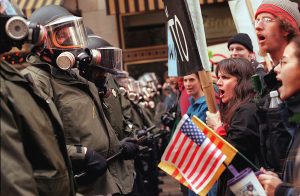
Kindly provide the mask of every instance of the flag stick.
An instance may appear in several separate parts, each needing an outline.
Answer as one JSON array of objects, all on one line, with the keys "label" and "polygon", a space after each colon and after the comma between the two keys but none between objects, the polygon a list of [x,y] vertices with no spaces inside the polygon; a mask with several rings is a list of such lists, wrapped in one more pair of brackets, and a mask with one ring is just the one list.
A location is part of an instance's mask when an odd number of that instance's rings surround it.
[{"label": "flag stick", "polygon": [[238,151],[237,152],[245,161],[251,165],[251,167],[258,171],[260,169],[258,167],[253,164],[250,160],[241,153]]},{"label": "flag stick", "polygon": [[[259,168],[255,165],[247,158],[241,153],[238,151],[237,150],[237,154],[241,156],[251,167],[257,171],[259,171]],[[226,168],[228,168],[229,164],[228,166],[224,161],[223,164],[224,166],[225,164]]]}]

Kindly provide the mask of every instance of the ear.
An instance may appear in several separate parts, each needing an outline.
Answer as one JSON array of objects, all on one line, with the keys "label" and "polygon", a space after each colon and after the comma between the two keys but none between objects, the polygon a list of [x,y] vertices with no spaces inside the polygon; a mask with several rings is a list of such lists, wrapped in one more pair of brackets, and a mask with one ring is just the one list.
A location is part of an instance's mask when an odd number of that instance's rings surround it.
[{"label": "ear", "polygon": [[256,60],[256,57],[254,52],[253,52],[249,54],[249,60]]},{"label": "ear", "polygon": [[286,37],[291,33],[287,31],[283,31],[283,36]]}]

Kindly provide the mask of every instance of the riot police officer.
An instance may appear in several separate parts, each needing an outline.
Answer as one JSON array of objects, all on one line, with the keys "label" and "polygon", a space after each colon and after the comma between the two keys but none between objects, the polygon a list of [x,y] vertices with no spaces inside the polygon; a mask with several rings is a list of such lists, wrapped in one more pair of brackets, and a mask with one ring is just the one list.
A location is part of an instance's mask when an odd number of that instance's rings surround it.
[{"label": "riot police officer", "polygon": [[121,151],[121,146],[118,139],[103,112],[99,98],[97,89],[94,84],[88,81],[75,73],[71,68],[81,63],[86,63],[88,58],[82,58],[87,42],[85,30],[81,18],[73,16],[66,10],[61,7],[52,5],[43,7],[33,13],[31,20],[45,26],[48,37],[45,45],[41,47],[37,47],[33,50],[33,54],[28,57],[28,62],[33,65],[23,70],[31,73],[37,85],[42,88],[45,96],[54,101],[59,111],[64,127],[64,132],[69,151],[76,175],[79,193],[86,195],[126,194],[130,192],[130,188],[126,187],[126,182],[133,182],[133,176],[127,175],[125,171],[127,170],[124,160],[117,156]]},{"label": "riot police officer", "polygon": [[[24,42],[37,43],[36,41],[42,40],[40,36],[41,29],[40,25],[30,26],[18,9],[7,0],[2,0],[0,3],[0,59],[0,76],[1,132],[1,195],[47,195],[51,196],[56,195],[74,195],[74,189],[73,176],[66,149],[61,120],[55,106],[51,100],[45,100],[41,95],[32,82],[30,75],[23,76],[10,64],[2,59],[2,56],[14,46],[21,48]],[[27,37],[31,33],[33,40]],[[35,32],[33,36],[32,32]]]}]

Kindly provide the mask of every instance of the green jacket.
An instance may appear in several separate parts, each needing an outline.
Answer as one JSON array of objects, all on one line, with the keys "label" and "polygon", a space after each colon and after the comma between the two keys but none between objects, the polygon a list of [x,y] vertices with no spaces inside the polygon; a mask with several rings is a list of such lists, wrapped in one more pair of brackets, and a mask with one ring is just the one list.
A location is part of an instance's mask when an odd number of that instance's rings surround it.
[{"label": "green jacket", "polygon": [[1,195],[24,195],[28,196],[33,195],[47,195],[51,196],[56,195],[74,195],[74,190],[73,175],[71,171],[71,167],[67,153],[61,121],[55,106],[51,100],[46,100],[40,96],[40,92],[16,70],[10,66],[7,62],[0,61],[0,81],[1,87],[0,91],[1,117]]},{"label": "green jacket", "polygon": [[[107,158],[119,152],[120,150],[120,143],[108,121],[105,116],[99,99],[98,92],[94,84],[89,82],[72,71],[66,71],[55,68],[41,61],[35,56],[31,56],[28,61],[33,65],[26,68],[25,72],[27,71],[31,73],[37,85],[43,89],[44,93],[48,93],[47,96],[51,96],[58,109],[63,122],[66,141],[69,146],[69,155],[71,158],[82,158],[85,156],[77,156],[76,151],[71,149],[70,146],[77,145],[81,145],[94,150]],[[117,158],[108,163],[108,169],[106,173],[98,178],[94,182],[87,184],[78,184],[78,192],[85,195],[104,195],[118,193],[126,194],[131,192],[133,184],[133,173],[128,172],[127,168],[124,162],[121,158]]]},{"label": "green jacket", "polygon": [[[120,140],[126,137],[128,137],[132,136],[134,131],[137,130],[137,127],[133,125],[131,117],[131,105],[129,101],[120,93],[119,88],[117,84],[112,75],[108,74],[107,78],[108,84],[109,93],[107,93],[108,95],[104,97],[100,97],[101,99],[102,105],[106,116],[113,128],[115,130],[117,135]],[[120,114],[121,115],[116,115],[116,114]]]},{"label": "green jacket", "polygon": [[[155,125],[148,114],[146,110],[140,104],[136,104],[131,101],[130,102],[132,107],[131,114],[133,119],[133,123],[140,129],[144,129],[145,127],[147,128],[151,127]],[[151,132],[158,132],[159,130],[160,129],[156,128]]]}]

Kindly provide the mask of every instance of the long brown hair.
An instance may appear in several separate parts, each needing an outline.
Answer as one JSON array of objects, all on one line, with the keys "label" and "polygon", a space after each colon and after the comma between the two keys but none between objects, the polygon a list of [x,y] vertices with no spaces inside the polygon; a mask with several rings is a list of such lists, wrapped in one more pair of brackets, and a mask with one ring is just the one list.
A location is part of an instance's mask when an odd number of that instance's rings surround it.
[{"label": "long brown hair", "polygon": [[235,112],[238,107],[243,104],[248,102],[254,98],[255,94],[253,87],[252,88],[251,76],[255,74],[255,71],[250,61],[242,58],[230,58],[219,61],[216,71],[217,77],[220,72],[229,74],[237,78],[237,86],[234,88],[233,97],[229,102],[225,104],[221,102],[220,106],[220,110],[222,115],[222,118],[226,128],[228,127]]}]

